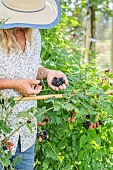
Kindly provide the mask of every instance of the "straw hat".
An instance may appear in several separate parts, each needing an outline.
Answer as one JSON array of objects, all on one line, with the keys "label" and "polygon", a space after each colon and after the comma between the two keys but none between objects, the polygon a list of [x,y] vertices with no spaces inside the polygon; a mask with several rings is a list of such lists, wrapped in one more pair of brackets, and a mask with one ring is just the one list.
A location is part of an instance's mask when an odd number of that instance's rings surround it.
[{"label": "straw hat", "polygon": [[61,16],[61,9],[58,0],[0,0],[0,23],[2,20],[2,24],[0,24],[0,28],[5,29],[7,29],[17,27],[37,28],[46,29],[51,28],[58,24],[59,21]]}]

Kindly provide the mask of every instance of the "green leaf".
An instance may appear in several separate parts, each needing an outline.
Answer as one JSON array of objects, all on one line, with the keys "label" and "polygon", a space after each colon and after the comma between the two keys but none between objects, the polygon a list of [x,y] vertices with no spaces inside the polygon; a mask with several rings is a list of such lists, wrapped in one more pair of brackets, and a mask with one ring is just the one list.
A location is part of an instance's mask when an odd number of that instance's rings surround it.
[{"label": "green leaf", "polygon": [[48,164],[44,162],[43,163],[43,168],[47,170],[48,168]]},{"label": "green leaf", "polygon": [[0,128],[3,126],[4,122],[3,120],[0,120]]},{"label": "green leaf", "polygon": [[83,134],[80,138],[80,148],[82,148],[87,141],[87,137],[84,135]]},{"label": "green leaf", "polygon": [[22,161],[22,156],[18,155],[20,156],[17,156],[17,157],[13,159],[12,165],[15,167]]},{"label": "green leaf", "polygon": [[101,149],[97,151],[97,155],[98,154],[102,156],[105,156],[105,152],[104,149]]},{"label": "green leaf", "polygon": [[18,118],[28,118],[29,119],[33,117],[32,115],[31,115],[27,112],[21,111],[23,112],[19,112],[17,115]]},{"label": "green leaf", "polygon": [[55,104],[54,107],[54,111],[59,111],[61,108],[61,106],[57,104]]},{"label": "green leaf", "polygon": [[68,103],[64,105],[63,104],[63,108],[67,110],[67,111],[74,110],[74,105],[72,103]]},{"label": "green leaf", "polygon": [[6,153],[6,158],[9,159],[12,157],[12,154],[9,150],[7,154]]},{"label": "green leaf", "polygon": [[21,113],[20,111],[17,115],[17,117],[27,117],[28,115],[28,113],[23,111]]}]

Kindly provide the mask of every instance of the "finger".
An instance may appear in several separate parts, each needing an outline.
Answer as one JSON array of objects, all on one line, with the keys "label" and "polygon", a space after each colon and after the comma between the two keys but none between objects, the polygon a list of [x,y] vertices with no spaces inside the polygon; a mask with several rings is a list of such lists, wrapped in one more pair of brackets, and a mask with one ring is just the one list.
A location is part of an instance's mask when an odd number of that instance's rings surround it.
[{"label": "finger", "polygon": [[64,84],[62,84],[63,89],[66,89],[66,85]]},{"label": "finger", "polygon": [[60,90],[64,89],[63,86],[60,85],[59,88]]},{"label": "finger", "polygon": [[30,94],[39,94],[42,88],[40,85],[38,89],[37,87],[37,91],[36,89],[34,90],[31,89]]},{"label": "finger", "polygon": [[[38,85],[36,85],[35,90],[42,89],[42,86]],[[41,87],[41,88],[40,89],[40,87]]]},{"label": "finger", "polygon": [[40,80],[31,80],[33,79],[29,80],[29,83],[32,84],[39,84],[40,82]]},{"label": "finger", "polygon": [[50,84],[47,85],[51,88],[51,89],[56,90],[55,88],[56,87]]},{"label": "finger", "polygon": [[68,86],[69,85],[68,80],[65,74],[63,76],[64,81],[65,79],[65,84]]},{"label": "finger", "polygon": [[32,85],[30,85],[32,89],[34,89],[34,85],[30,84]]},{"label": "finger", "polygon": [[49,85],[49,87],[56,91],[60,90],[59,89],[58,87],[51,85]]},{"label": "finger", "polygon": [[56,89],[54,90],[59,91],[59,88],[57,87],[54,88]]}]

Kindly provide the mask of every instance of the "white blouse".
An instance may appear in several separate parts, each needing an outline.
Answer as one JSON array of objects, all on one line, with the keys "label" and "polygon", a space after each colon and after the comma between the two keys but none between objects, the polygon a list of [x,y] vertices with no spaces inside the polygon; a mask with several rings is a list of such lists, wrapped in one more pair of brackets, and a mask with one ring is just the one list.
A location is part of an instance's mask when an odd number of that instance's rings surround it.
[{"label": "white blouse", "polygon": [[[38,73],[38,67],[42,66],[41,65],[40,53],[41,51],[41,38],[39,30],[35,29],[33,33],[33,37],[32,46],[26,39],[26,47],[24,53],[22,50],[17,42],[19,49],[18,53],[13,50],[15,49],[11,49],[11,51],[9,55],[5,54],[3,49],[1,47],[0,50],[0,78],[13,79],[25,78],[36,79],[37,71]],[[23,152],[26,150],[35,143],[37,130],[37,121],[35,117],[32,121],[35,125],[35,127],[33,127],[33,133],[30,132],[28,128],[27,128],[25,124],[20,130],[15,133],[14,134],[14,135],[10,137],[10,142],[13,142],[14,144],[12,151],[13,156],[14,155],[16,151],[16,149],[18,142],[19,137],[20,135],[21,148],[21,152]],[[10,121],[11,125],[15,128],[12,129],[18,128],[17,127],[16,123],[19,122],[20,119],[16,118],[17,113],[22,111],[26,111],[30,109],[32,107],[36,107],[36,101],[20,101],[14,108],[12,114],[11,112]],[[2,92],[4,96],[8,97],[15,96],[20,96],[20,94],[14,90],[8,89],[4,89],[6,90],[1,90],[0,92]],[[23,122],[27,120],[21,120]]]}]

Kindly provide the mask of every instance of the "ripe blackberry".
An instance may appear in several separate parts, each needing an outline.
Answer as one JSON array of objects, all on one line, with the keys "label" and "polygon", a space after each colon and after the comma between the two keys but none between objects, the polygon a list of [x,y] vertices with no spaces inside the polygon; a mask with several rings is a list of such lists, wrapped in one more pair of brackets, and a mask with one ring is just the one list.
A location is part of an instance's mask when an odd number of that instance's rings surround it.
[{"label": "ripe blackberry", "polygon": [[88,129],[91,123],[90,121],[85,121],[83,125],[86,129]]},{"label": "ripe blackberry", "polygon": [[37,132],[37,138],[41,137],[41,133],[39,132]]},{"label": "ripe blackberry", "polygon": [[6,146],[2,146],[2,148],[4,151],[8,149],[7,148]]},{"label": "ripe blackberry", "polygon": [[65,81],[61,76],[60,78],[54,77],[52,81],[52,85],[59,87],[61,85],[65,83]]},{"label": "ripe blackberry", "polygon": [[43,134],[41,134],[42,139],[46,138],[45,137],[45,135]]},{"label": "ripe blackberry", "polygon": [[44,139],[47,140],[48,140],[48,135],[45,135]]},{"label": "ripe blackberry", "polygon": [[90,114],[86,115],[86,118],[89,119],[90,119]]},{"label": "ripe blackberry", "polygon": [[49,118],[47,117],[42,120],[47,123],[49,122]]},{"label": "ripe blackberry", "polygon": [[58,79],[62,82],[63,85],[65,82],[65,81],[62,77]]},{"label": "ripe blackberry", "polygon": [[30,124],[31,122],[31,120],[27,120],[27,123]]},{"label": "ripe blackberry", "polygon": [[39,84],[41,87],[43,84],[41,80]]},{"label": "ripe blackberry", "polygon": [[102,125],[102,120],[99,120],[99,124]]},{"label": "ripe blackberry", "polygon": [[48,132],[45,130],[43,130],[43,134],[46,135],[48,135]]},{"label": "ripe blackberry", "polygon": [[54,77],[52,81],[52,85],[56,86],[57,78],[58,77]]}]

